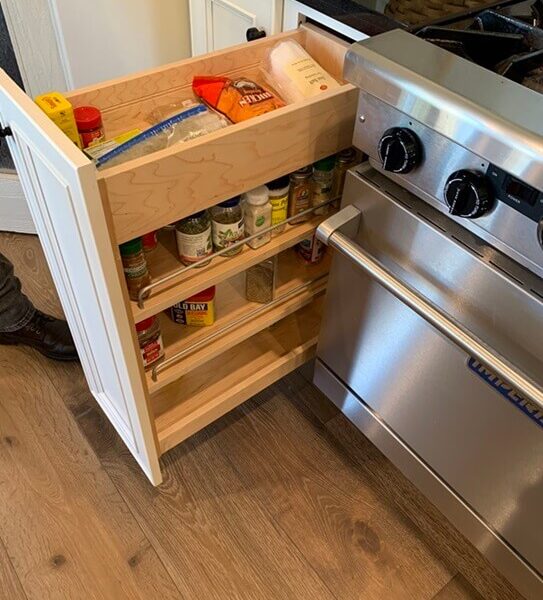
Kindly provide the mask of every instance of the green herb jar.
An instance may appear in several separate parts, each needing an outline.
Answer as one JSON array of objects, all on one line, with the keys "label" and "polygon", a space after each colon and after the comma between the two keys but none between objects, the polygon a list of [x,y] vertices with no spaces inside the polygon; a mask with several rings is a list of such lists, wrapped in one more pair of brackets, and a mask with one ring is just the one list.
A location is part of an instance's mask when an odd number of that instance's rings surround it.
[{"label": "green herb jar", "polygon": [[[212,231],[213,245],[216,251],[222,250],[242,240],[245,235],[245,229],[243,211],[240,202],[240,197],[238,196],[219,204],[211,209]],[[223,254],[225,256],[232,256],[236,255],[242,251],[243,245],[239,245],[241,246]]]},{"label": "green herb jar", "polygon": [[[212,241],[212,228],[210,216],[208,211],[204,210],[194,214],[179,221],[176,225],[176,238],[179,256],[181,261],[186,265],[190,265],[199,261],[212,254],[213,250]],[[211,261],[206,261],[197,267],[205,267]]]}]

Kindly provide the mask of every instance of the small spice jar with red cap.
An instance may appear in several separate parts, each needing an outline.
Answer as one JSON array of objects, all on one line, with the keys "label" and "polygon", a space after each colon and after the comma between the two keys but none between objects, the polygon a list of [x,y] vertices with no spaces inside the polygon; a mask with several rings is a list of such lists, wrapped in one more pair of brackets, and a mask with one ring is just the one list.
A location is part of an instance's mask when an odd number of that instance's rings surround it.
[{"label": "small spice jar with red cap", "polygon": [[102,117],[100,110],[92,106],[82,106],[74,109],[74,115],[77,127],[81,140],[83,148],[105,141],[105,133],[103,128]]},{"label": "small spice jar with red cap", "polygon": [[164,357],[164,346],[158,321],[158,317],[154,316],[146,319],[136,324],[136,328],[140,350],[145,370]]}]

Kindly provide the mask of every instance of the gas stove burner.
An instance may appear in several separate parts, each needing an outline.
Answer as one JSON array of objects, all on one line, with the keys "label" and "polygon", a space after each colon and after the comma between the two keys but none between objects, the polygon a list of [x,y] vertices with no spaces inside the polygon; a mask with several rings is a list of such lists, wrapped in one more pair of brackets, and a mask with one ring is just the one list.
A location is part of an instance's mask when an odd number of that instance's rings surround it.
[{"label": "gas stove burner", "polygon": [[534,25],[534,17],[523,17],[504,15],[492,10],[485,10],[475,18],[470,28],[490,33],[500,33],[517,34],[522,35],[527,46],[534,50],[543,48],[543,30],[539,28],[539,25]]},{"label": "gas stove burner", "polygon": [[417,35],[439,46],[449,50],[482,66],[492,68],[498,63],[527,49],[523,35],[516,33],[495,32],[453,29],[444,27],[436,27],[428,26],[419,31]]},{"label": "gas stove burner", "polygon": [[496,72],[501,75],[516,82],[521,83],[525,81],[530,81],[534,71],[543,67],[543,49],[518,55],[514,55],[499,63],[496,67]]},{"label": "gas stove burner", "polygon": [[[536,91],[543,92],[543,31],[540,27],[543,22],[543,0],[536,0],[529,8],[531,14],[503,14],[497,10],[485,10],[478,14],[469,23],[452,21],[444,26],[428,26],[418,31],[416,35],[457,55]],[[526,10],[522,4],[520,10]]]}]

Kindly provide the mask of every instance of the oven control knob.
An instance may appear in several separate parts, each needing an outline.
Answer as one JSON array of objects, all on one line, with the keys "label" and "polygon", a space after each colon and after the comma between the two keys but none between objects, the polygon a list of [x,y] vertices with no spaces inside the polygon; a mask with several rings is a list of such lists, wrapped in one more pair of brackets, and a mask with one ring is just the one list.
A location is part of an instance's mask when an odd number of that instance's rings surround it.
[{"label": "oven control knob", "polygon": [[453,173],[447,180],[444,191],[444,195],[445,201],[449,209],[450,214],[457,216],[474,219],[483,215],[491,209],[493,201],[491,189],[485,175],[476,171],[466,170],[460,170]]},{"label": "oven control knob", "polygon": [[422,146],[418,137],[414,132],[406,128],[397,127],[386,130],[379,143],[379,154],[382,162],[382,166],[385,171],[404,174],[410,172],[420,164],[422,160]]}]

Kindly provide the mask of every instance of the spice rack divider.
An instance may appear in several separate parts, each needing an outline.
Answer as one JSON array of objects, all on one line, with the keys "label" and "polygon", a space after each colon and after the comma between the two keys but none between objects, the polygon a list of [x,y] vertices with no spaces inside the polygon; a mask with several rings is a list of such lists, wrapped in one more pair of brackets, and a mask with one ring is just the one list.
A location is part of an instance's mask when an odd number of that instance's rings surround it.
[{"label": "spice rack divider", "polygon": [[[129,301],[134,323],[156,314],[206,288],[219,283],[246,269],[291,247],[312,234],[320,223],[329,216],[318,215],[303,223],[295,225],[287,225],[283,232],[273,237],[269,243],[256,249],[245,246],[240,254],[232,257],[215,257],[208,266],[187,271],[162,286],[157,287],[145,301],[142,309],[136,301]],[[155,281],[173,273],[182,267],[178,257],[174,231],[160,231],[159,236],[159,246],[152,252],[146,256],[150,273]]]},{"label": "spice rack divider", "polygon": [[155,417],[155,421],[160,453],[164,453],[310,359],[315,355],[321,318],[323,298],[322,294],[304,307],[212,359],[151,396],[151,404]]},{"label": "spice rack divider", "polygon": [[[154,393],[175,380],[276,322],[305,306],[325,290],[331,257],[327,254],[320,264],[307,265],[298,257],[294,249],[288,249],[278,256],[278,278],[276,288],[276,300],[268,306],[247,301],[245,297],[245,273],[241,272],[218,285],[216,293],[216,307],[217,319],[213,326],[205,327],[189,327],[176,324],[166,315],[160,315],[161,327],[167,359],[183,352],[183,357],[159,373],[155,382],[152,369],[146,375],[149,392]],[[214,334],[235,321],[240,324],[219,335]],[[191,347],[198,345],[192,353]],[[257,309],[259,314],[252,316]]]}]

